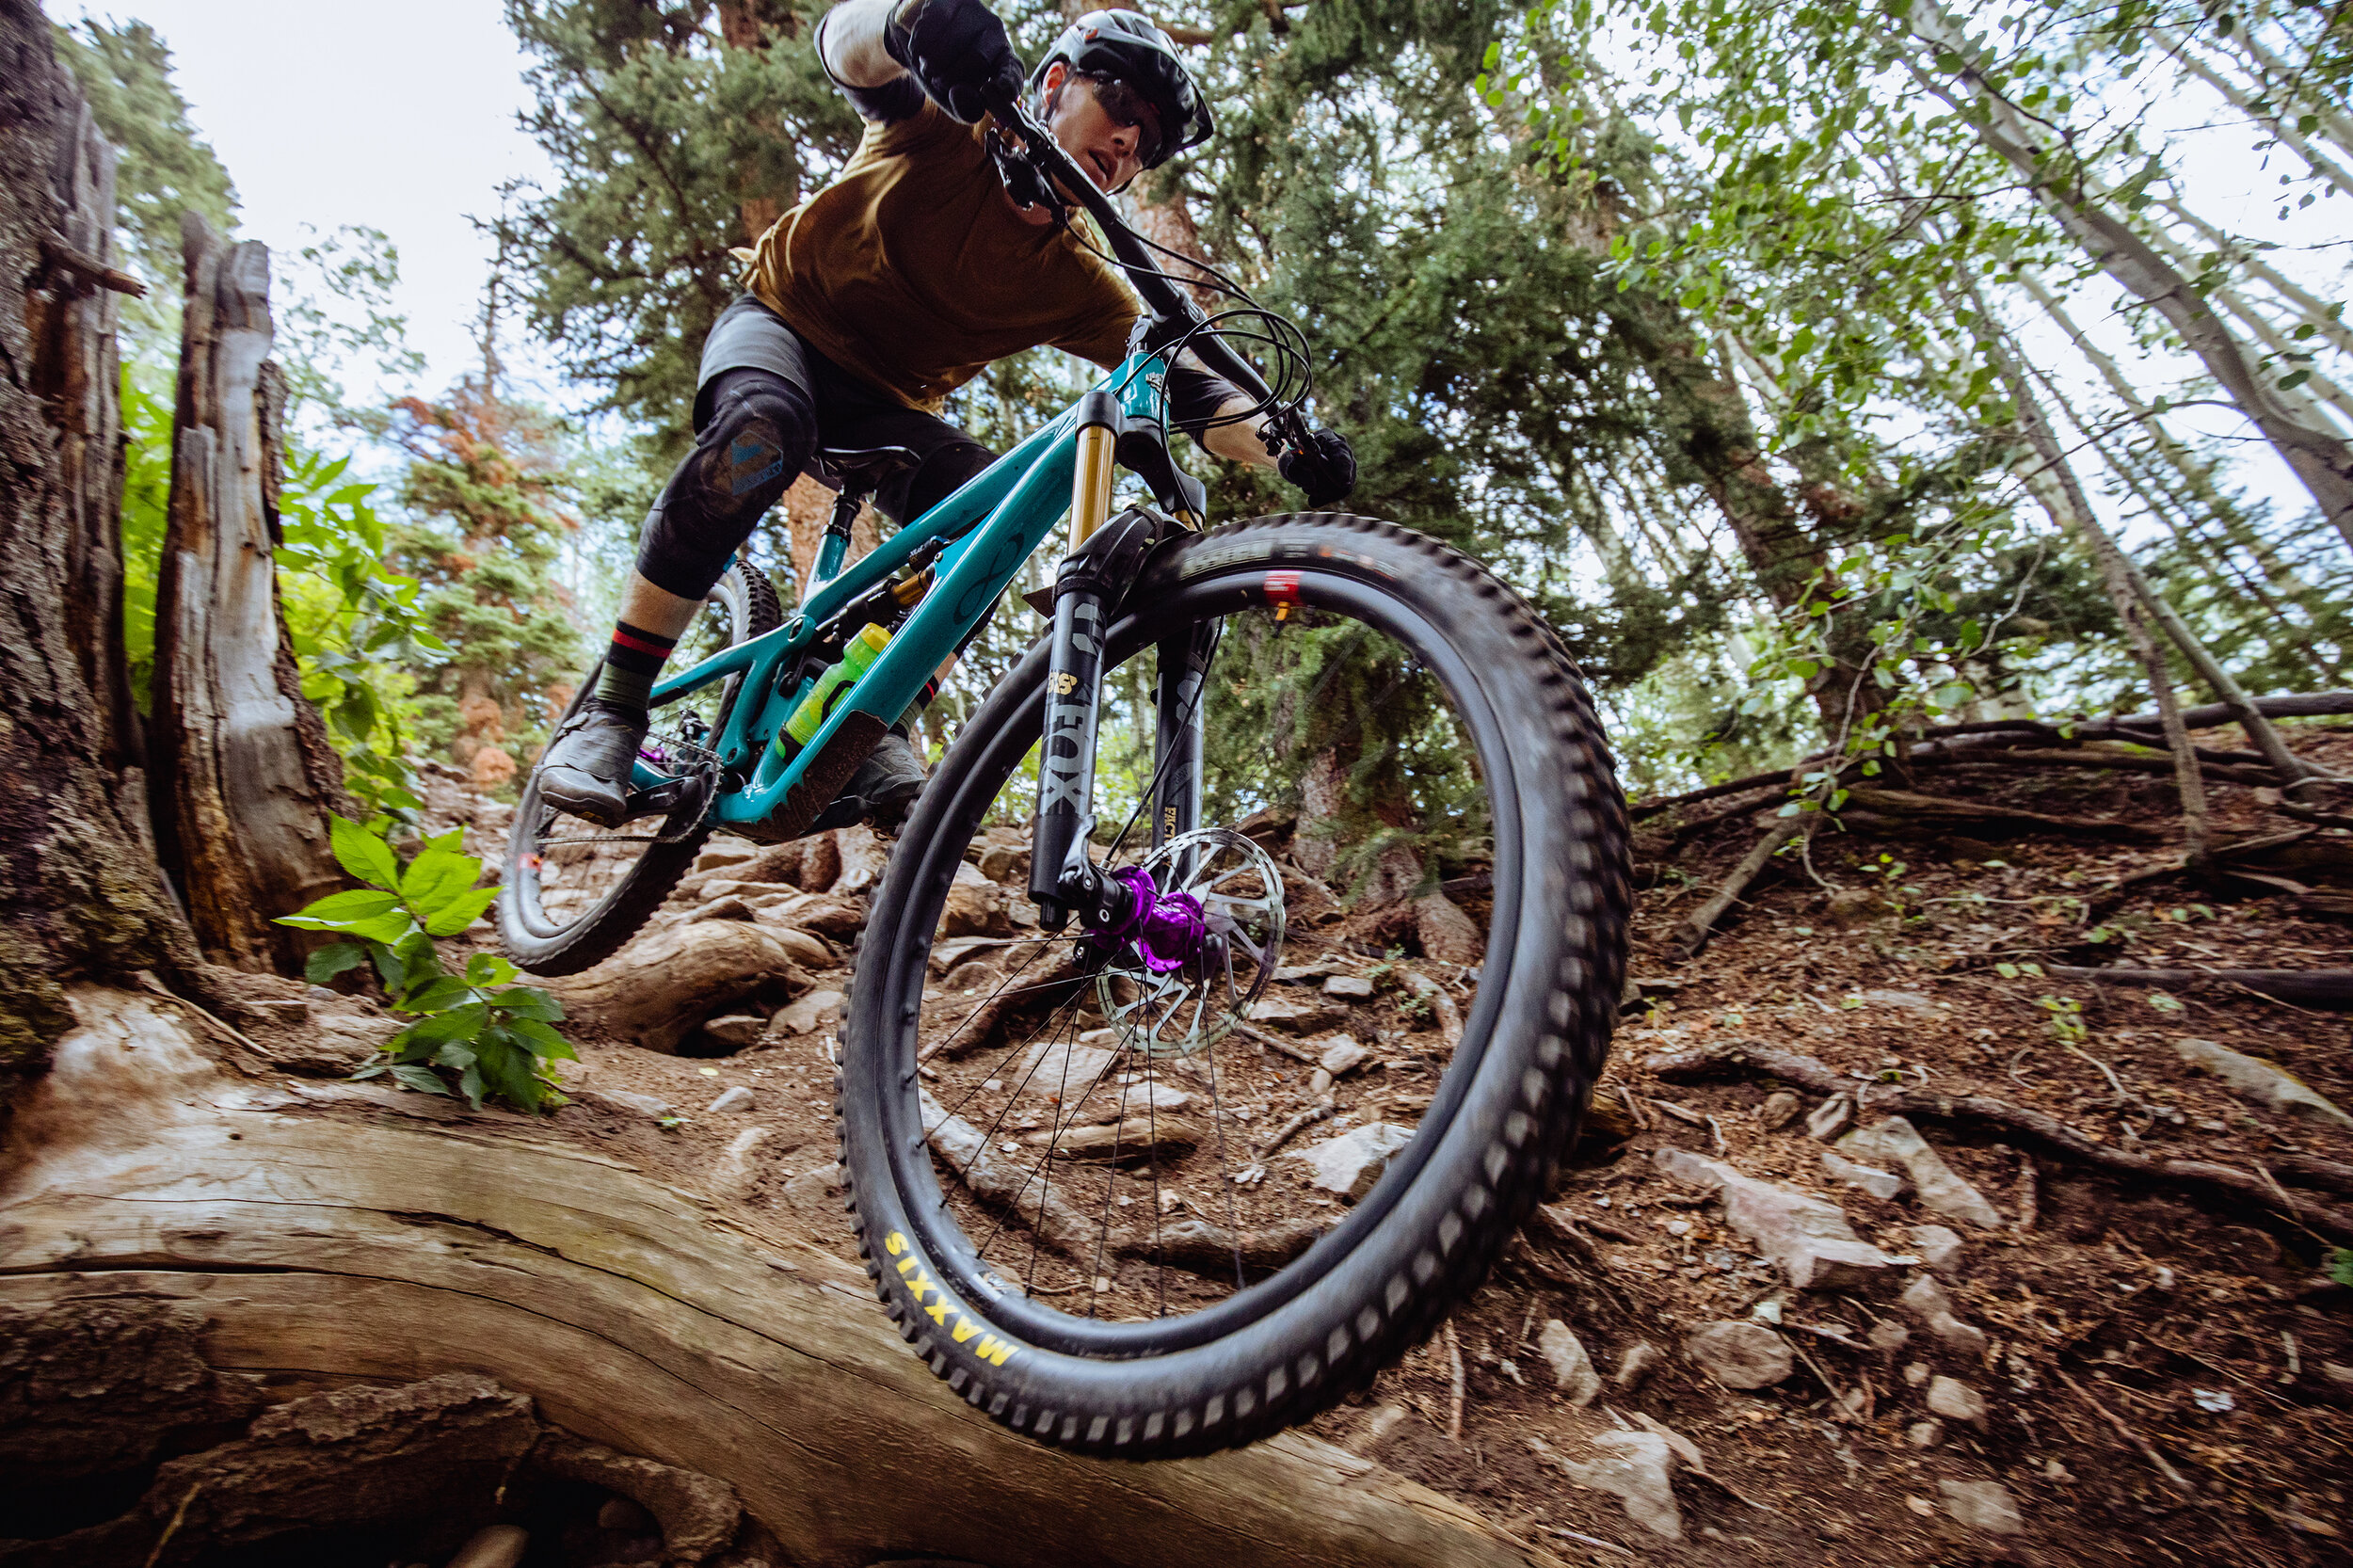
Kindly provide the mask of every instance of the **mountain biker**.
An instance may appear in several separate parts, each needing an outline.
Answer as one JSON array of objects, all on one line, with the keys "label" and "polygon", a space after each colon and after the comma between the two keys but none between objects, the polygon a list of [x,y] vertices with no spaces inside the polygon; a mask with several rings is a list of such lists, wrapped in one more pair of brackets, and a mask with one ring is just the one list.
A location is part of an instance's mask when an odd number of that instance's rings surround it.
[{"label": "mountain biker", "polygon": [[[908,448],[921,460],[876,491],[876,507],[900,523],[920,516],[988,466],[997,456],[936,414],[945,397],[996,360],[1042,344],[1063,348],[1109,368],[1122,361],[1140,306],[1112,265],[1090,250],[1046,202],[1017,202],[990,154],[984,104],[1025,91],[1023,70],[1002,22],[979,0],[843,0],[821,19],[815,40],[821,65],[869,123],[859,147],[835,182],[776,222],[757,243],[744,293],[718,317],[702,351],[694,419],[698,440],[650,513],[596,691],[561,727],[540,764],[540,797],[552,807],[608,824],[621,820],[631,766],[648,728],[650,686],[732,555],[819,446]],[[1032,110],[1097,188],[1112,192],[1212,133],[1212,118],[1168,35],[1134,11],[1098,10],[1079,17],[1025,83]],[[1208,420],[1251,407],[1236,387],[1181,362],[1167,380],[1174,422],[1217,456],[1277,470],[1321,508],[1353,488],[1355,460],[1339,435],[1315,429],[1301,445],[1271,455],[1262,417],[1207,428]],[[936,683],[888,731],[814,826],[899,819],[925,778],[906,734]]]}]

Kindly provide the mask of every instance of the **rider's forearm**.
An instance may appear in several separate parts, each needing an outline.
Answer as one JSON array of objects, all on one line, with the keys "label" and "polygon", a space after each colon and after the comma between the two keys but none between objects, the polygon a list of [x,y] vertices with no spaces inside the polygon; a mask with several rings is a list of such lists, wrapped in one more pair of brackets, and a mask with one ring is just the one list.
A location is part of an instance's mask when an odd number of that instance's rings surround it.
[{"label": "rider's forearm", "polygon": [[[1214,456],[1231,461],[1270,469],[1276,467],[1276,458],[1268,453],[1260,434],[1266,423],[1263,417],[1254,417],[1244,421],[1214,426],[1202,434],[1200,444]],[[1219,415],[1241,414],[1254,407],[1254,400],[1239,396],[1220,408]]]},{"label": "rider's forearm", "polygon": [[904,69],[890,57],[884,45],[884,28],[899,0],[842,0],[821,22],[818,42],[824,63],[840,84],[858,89],[883,87],[905,74]]}]

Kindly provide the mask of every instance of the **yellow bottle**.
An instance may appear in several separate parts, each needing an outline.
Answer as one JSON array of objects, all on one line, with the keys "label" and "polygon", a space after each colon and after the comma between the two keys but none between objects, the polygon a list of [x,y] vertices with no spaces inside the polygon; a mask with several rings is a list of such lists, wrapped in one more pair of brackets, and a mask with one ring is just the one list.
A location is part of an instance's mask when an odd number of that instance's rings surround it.
[{"label": "yellow bottle", "polygon": [[892,633],[881,626],[869,624],[849,641],[842,659],[821,675],[811,691],[795,709],[777,736],[776,748],[780,756],[791,757],[815,738],[841,696],[869,670],[889,643]]}]

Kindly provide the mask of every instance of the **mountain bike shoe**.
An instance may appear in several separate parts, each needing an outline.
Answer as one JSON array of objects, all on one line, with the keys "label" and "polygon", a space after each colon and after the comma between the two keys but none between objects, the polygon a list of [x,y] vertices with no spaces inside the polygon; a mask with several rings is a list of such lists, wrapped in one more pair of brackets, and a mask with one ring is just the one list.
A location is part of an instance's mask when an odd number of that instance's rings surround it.
[{"label": "mountain bike shoe", "polygon": [[837,797],[810,824],[810,832],[849,825],[870,819],[879,827],[896,828],[925,784],[926,773],[904,728],[894,727],[883,736]]},{"label": "mountain bike shoe", "polygon": [[549,807],[607,827],[623,822],[631,770],[649,726],[647,711],[591,696],[559,728],[538,764],[538,798]]}]

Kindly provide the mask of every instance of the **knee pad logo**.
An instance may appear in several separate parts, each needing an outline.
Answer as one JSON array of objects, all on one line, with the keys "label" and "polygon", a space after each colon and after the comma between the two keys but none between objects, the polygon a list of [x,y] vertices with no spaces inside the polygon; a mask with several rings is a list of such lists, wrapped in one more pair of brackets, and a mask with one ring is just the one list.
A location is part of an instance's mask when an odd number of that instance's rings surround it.
[{"label": "knee pad logo", "polygon": [[728,480],[730,495],[738,497],[779,476],[785,468],[784,457],[775,443],[757,436],[738,438],[730,445],[727,454]]}]

